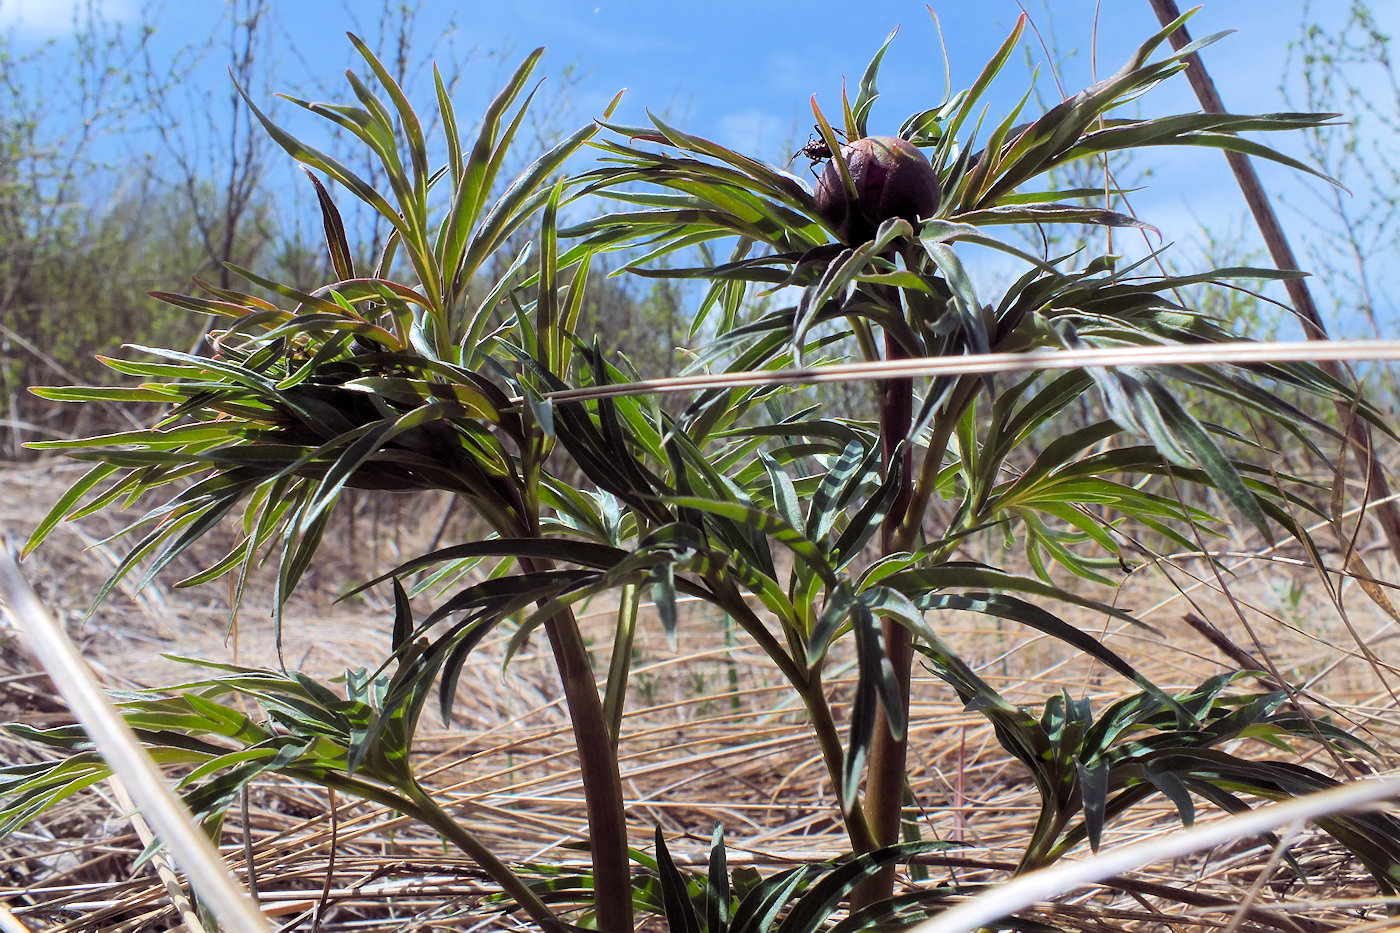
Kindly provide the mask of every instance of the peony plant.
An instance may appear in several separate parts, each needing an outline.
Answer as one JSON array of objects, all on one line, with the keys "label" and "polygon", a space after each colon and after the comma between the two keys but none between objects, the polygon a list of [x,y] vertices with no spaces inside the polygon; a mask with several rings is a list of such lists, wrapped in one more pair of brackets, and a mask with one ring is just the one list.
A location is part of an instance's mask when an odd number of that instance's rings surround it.
[{"label": "peony plant", "polygon": [[[1156,685],[1102,640],[1056,614],[1067,605],[1153,632],[1128,612],[1085,596],[1070,580],[1099,581],[1134,557],[1134,527],[1196,551],[1193,527],[1214,521],[1168,487],[1215,494],[1258,533],[1316,549],[1298,515],[1311,509],[1303,485],[1267,470],[1268,452],[1191,415],[1183,389],[1215,396],[1309,445],[1341,439],[1340,430],[1277,396],[1275,385],[1347,406],[1385,430],[1373,409],[1313,365],[1275,364],[1040,369],[1007,378],[943,364],[999,352],[1048,361],[1057,350],[1232,342],[1229,322],[1206,319],[1177,297],[1186,285],[1292,274],[1240,268],[1167,276],[1112,255],[1035,256],[1001,234],[1028,225],[1146,226],[1094,203],[1099,191],[1055,189],[1048,174],[1077,160],[1167,144],[1206,145],[1307,167],[1239,134],[1320,126],[1327,114],[1117,116],[1117,110],[1180,71],[1193,47],[1153,58],[1180,20],[1142,44],[1119,72],[1028,122],[978,119],[983,96],[1020,41],[1019,23],[973,85],[906,119],[893,136],[868,132],[883,46],[844,106],[844,143],[813,99],[824,167],[814,190],[794,174],[666,124],[583,126],[503,187],[496,181],[525,109],[516,105],[539,55],[529,57],[488,110],[476,140],[464,140],[444,86],[437,88],[447,161],[432,168],[420,120],[389,73],[360,45],[380,91],[352,78],[360,107],[293,102],[357,136],[382,164],[384,191],[250,106],[290,156],[380,213],[394,233],[372,268],[358,268],[331,192],[316,180],[334,276],[306,291],[235,269],[277,299],[201,284],[204,295],[161,298],[222,321],[209,356],[142,347],[155,361],[110,361],[142,385],[36,390],[68,403],[123,397],[166,405],[145,430],[45,445],[94,463],[30,539],[36,547],[59,521],[124,502],[154,502],[129,529],[130,551],[103,592],[138,567],[147,581],[228,518],[240,522],[239,545],[182,583],[201,584],[272,560],[284,601],[315,559],[343,489],[449,490],[493,531],[413,558],[370,581],[395,593],[384,664],[333,687],[275,668],[231,668],[124,704],[129,719],[154,752],[190,768],[182,789],[212,832],[240,788],[270,770],[360,796],[427,823],[479,863],[537,926],[632,930],[636,904],[665,915],[676,929],[815,930],[848,907],[861,924],[909,918],[965,891],[952,882],[892,898],[896,866],[939,845],[915,841],[906,774],[911,674],[917,658],[992,723],[1005,750],[1027,768],[1044,804],[1018,871],[1039,867],[1087,844],[1144,799],[1163,793],[1189,822],[1193,796],[1228,809],[1333,783],[1311,767],[1249,759],[1234,743],[1243,734],[1365,751],[1277,695],[1230,694],[1231,676],[1176,693]],[[718,832],[705,880],[686,879],[656,834],[654,858],[631,848],[618,760],[638,613],[649,604],[668,634],[680,636],[679,595],[711,604],[768,657],[803,709],[852,850],[847,859],[740,886],[728,873]],[[508,864],[440,805],[415,772],[414,733],[434,691],[449,711],[465,658],[491,631],[512,625],[511,652],[543,629],[567,702],[587,805],[590,870],[566,876]],[[679,279],[693,290],[694,371],[706,377],[687,397],[628,380],[582,318],[592,265],[620,252],[637,275]],[[1084,701],[1052,695],[1039,715],[1005,700],[941,638],[941,619],[969,611],[1041,632],[1111,671],[1126,692],[1097,717]],[[2,831],[12,830],[102,771],[79,729],[18,730],[71,756],[0,771]],[[1390,893],[1400,875],[1400,823],[1374,813],[1326,825]],[[848,419],[822,410],[817,381],[837,358],[872,363],[880,387],[873,410]],[[573,610],[604,594],[619,605],[607,670],[594,670]],[[1024,267],[996,296],[981,295],[962,258],[969,247],[996,249]],[[959,548],[984,529],[1000,529],[1028,570],[969,559]],[[859,674],[849,714],[841,713],[829,668],[849,652]],[[424,614],[425,581],[456,581]],[[600,157],[591,168],[560,174],[588,146]],[[1072,417],[1086,399],[1097,413],[1086,422]]]}]

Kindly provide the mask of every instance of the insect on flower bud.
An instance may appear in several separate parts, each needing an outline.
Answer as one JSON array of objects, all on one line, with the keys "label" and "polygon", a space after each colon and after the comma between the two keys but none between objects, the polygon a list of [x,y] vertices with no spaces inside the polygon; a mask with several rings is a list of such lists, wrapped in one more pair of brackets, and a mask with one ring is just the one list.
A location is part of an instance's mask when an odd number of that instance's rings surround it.
[{"label": "insect on flower bud", "polygon": [[819,178],[815,198],[818,213],[846,244],[855,245],[872,239],[883,220],[898,217],[913,223],[932,216],[940,202],[940,187],[937,173],[917,146],[899,137],[867,137],[850,142],[840,149],[855,186],[855,198],[851,197],[843,183],[839,167],[834,159],[826,165]]}]

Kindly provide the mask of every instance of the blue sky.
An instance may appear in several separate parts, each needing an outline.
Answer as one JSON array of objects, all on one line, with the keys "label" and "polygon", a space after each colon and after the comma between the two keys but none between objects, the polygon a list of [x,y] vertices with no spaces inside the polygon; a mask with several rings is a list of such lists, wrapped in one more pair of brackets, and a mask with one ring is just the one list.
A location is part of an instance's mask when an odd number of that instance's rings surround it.
[{"label": "blue sky", "polygon": [[[812,93],[830,113],[839,110],[842,76],[854,83],[891,28],[902,27],[884,63],[871,131],[893,132],[906,115],[936,103],[944,90],[938,35],[924,3],[887,0],[840,4],[827,1],[712,0],[702,3],[572,0],[423,0],[416,20],[413,57],[458,64],[463,76],[457,104],[464,114],[477,113],[514,63],[537,44],[550,49],[541,72],[555,76],[541,98],[567,128],[595,115],[619,88],[628,88],[621,121],[641,124],[649,107],[690,131],[781,163],[810,133]],[[1204,56],[1228,108],[1242,113],[1285,109],[1280,89],[1290,48],[1307,17],[1335,24],[1346,11],[1347,0],[1210,0],[1189,24],[1194,36],[1235,29]],[[339,97],[347,91],[338,76],[351,59],[346,29],[376,42],[383,4],[334,0],[274,0],[273,86],[255,94],[320,87]],[[1068,93],[1116,69],[1139,42],[1159,28],[1146,0],[1024,0],[1025,8],[1055,51],[1056,70]],[[208,0],[176,0],[152,7],[137,0],[0,0],[0,26],[21,44],[62,43],[89,3],[110,21],[136,28],[151,14],[157,59],[226,32],[225,5]],[[1171,241],[1190,242],[1204,222],[1222,230],[1238,229],[1245,249],[1255,242],[1249,226],[1234,222],[1244,209],[1222,157],[1209,151],[1158,150],[1150,155],[1150,188],[1133,205]],[[1022,13],[1016,0],[933,0],[951,61],[954,88],[969,84]],[[1319,186],[1265,166],[1266,181],[1284,191],[1284,223],[1297,226]],[[1029,52],[1010,63],[999,82],[1001,106],[1008,106],[1029,87],[1029,62],[1047,58],[1028,29]],[[1197,109],[1184,78],[1176,78],[1139,103],[1148,115]],[[215,54],[194,74],[192,93],[212,92],[211,102],[226,98],[228,75]],[[1378,24],[1393,34],[1400,29],[1400,2],[1376,0]],[[1060,99],[1053,76],[1043,66],[1037,86],[1050,103]],[[273,112],[304,127],[284,104]]]},{"label": "blue sky", "polygon": [[[607,100],[618,88],[629,88],[629,105],[668,110],[727,143],[778,143],[807,128],[807,98],[814,93],[834,104],[843,74],[854,79],[893,26],[902,28],[884,67],[885,110],[893,123],[942,92],[939,42],[924,3],[870,0],[858,6],[819,0],[709,0],[703,3],[643,2],[639,0],[423,1],[416,38],[421,49],[455,20],[453,46],[459,55],[518,56],[539,44],[548,47],[554,71],[575,62],[586,77],[579,109]],[[1327,19],[1345,8],[1345,0],[1216,0],[1206,3],[1190,24],[1195,36],[1231,28],[1239,32],[1209,52],[1206,60],[1232,109],[1274,108],[1287,44],[1296,37],[1306,12]],[[343,66],[346,29],[373,36],[380,4],[339,0],[273,0],[282,47],[276,51],[291,84],[331,77]],[[1022,8],[1015,0],[934,0],[951,58],[955,85],[964,86],[1011,28]],[[161,48],[168,53],[223,30],[224,5],[210,0],[185,0],[152,7],[137,0],[97,0],[93,5],[111,20],[135,25],[150,10]],[[1091,80],[1090,52],[1097,4],[1089,0],[1024,0],[1033,19],[1071,59],[1058,62],[1070,90]],[[1115,70],[1129,50],[1158,27],[1146,0],[1105,0],[1097,17],[1098,73]],[[0,25],[27,42],[65,36],[91,0],[0,0]],[[1376,12],[1383,25],[1400,26],[1400,8],[1382,0]],[[213,84],[225,79],[217,65],[204,77]],[[1008,80],[1007,95],[1024,88]],[[1054,92],[1047,75],[1042,78],[1047,95]],[[1172,96],[1169,92],[1158,99],[1166,107]]]}]

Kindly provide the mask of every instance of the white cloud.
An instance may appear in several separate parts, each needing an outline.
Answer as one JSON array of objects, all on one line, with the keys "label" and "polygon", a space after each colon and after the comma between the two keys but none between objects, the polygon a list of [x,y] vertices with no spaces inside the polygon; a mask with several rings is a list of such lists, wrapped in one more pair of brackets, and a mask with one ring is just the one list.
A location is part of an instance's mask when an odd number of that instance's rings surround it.
[{"label": "white cloud", "polygon": [[139,11],[136,0],[0,0],[0,30],[13,30],[18,37],[29,39],[44,39],[66,36],[96,20],[124,21],[136,18]]}]

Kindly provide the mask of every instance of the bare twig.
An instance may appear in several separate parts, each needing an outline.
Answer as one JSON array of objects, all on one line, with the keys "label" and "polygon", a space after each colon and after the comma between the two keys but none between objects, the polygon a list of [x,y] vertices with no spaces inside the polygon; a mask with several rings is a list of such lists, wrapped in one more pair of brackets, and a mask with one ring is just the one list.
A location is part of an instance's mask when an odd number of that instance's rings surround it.
[{"label": "bare twig", "polygon": [[[1226,151],[1226,158],[1275,264],[1280,270],[1296,270],[1299,265],[1267,195],[1248,157],[1238,152]],[[1339,405],[1339,414],[1362,463],[1366,486],[1362,497],[1367,500],[1389,498],[1389,485],[1373,444],[1369,428]],[[1330,338],[1304,278],[1285,279],[1285,287],[1296,311],[1305,324],[1304,333],[1309,340],[1326,341]],[[1224,113],[1225,109],[1215,86],[1198,54],[1192,53],[1187,58],[1186,74],[1204,111],[1211,113]],[[1373,512],[1394,554],[1400,560],[1400,508],[1392,502],[1376,503]],[[1181,16],[1175,0],[1148,0],[1164,28]],[[1350,381],[1340,362],[1323,358],[1319,363],[1328,374],[1340,381]],[[1173,48],[1180,50],[1192,40],[1183,25],[1168,36]]]},{"label": "bare twig", "polygon": [[198,892],[229,930],[248,933],[270,930],[265,920],[244,891],[232,881],[228,867],[167,784],[164,777],[97,682],[65,632],[39,602],[7,550],[0,550],[0,597],[29,646],[77,716],[112,771],[118,774],[159,838],[164,841]]},{"label": "bare twig", "polygon": [[[190,933],[207,933],[206,929],[186,894],[167,851],[163,847],[152,856],[150,861],[166,891],[172,905]],[[107,779],[114,798],[121,811],[127,815],[138,838],[144,847],[150,847],[155,840],[153,832],[137,808],[119,777],[113,775]]]},{"label": "bare twig", "polygon": [[[1243,341],[1203,344],[979,354],[951,357],[927,357],[825,365],[820,367],[711,373],[584,387],[543,394],[554,402],[572,402],[608,397],[678,393],[745,386],[891,380],[904,378],[1045,371],[1114,366],[1173,366],[1229,363],[1298,362],[1320,362],[1344,360],[1400,361],[1400,341],[1358,340],[1354,341],[1300,342],[1265,342]],[[511,403],[524,404],[518,396]]]},{"label": "bare twig", "polygon": [[[1192,612],[1188,612],[1183,615],[1183,621],[1244,670],[1249,671],[1266,671],[1266,665],[1248,652],[1210,622]],[[1275,678],[1262,675],[1259,679],[1266,689],[1275,690],[1284,689]]]},{"label": "bare twig", "polygon": [[1109,849],[1081,861],[1066,862],[1016,878],[912,928],[912,933],[966,933],[1045,900],[1063,895],[1082,885],[1091,884],[1158,861],[1180,857],[1283,827],[1287,827],[1400,795],[1400,776],[1382,779],[1359,781],[1276,805],[1263,807],[1229,818],[1135,844]]}]

